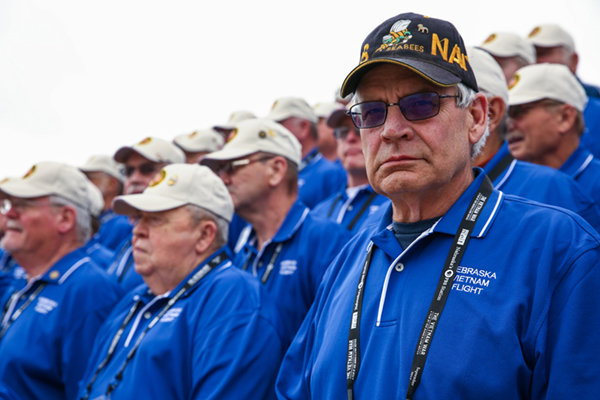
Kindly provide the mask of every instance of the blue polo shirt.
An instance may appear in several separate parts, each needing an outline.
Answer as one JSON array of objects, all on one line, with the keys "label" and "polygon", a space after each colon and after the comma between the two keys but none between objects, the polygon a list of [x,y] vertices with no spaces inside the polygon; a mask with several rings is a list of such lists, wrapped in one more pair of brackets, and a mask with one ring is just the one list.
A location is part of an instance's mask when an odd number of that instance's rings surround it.
[{"label": "blue polo shirt", "polygon": [[[597,360],[600,345],[594,333],[600,329],[600,297],[596,294],[600,283],[600,235],[578,215],[563,209],[504,194],[495,189],[481,212],[455,276],[446,304],[430,343],[429,352],[414,399],[535,399],[596,398],[600,388],[600,364]],[[349,328],[351,324],[355,294],[370,243],[375,246],[364,290],[360,330],[360,367],[354,389],[356,399],[403,399],[406,394],[413,357],[420,333],[459,225],[484,176],[480,174],[441,219],[403,251],[392,230],[392,206],[388,207],[381,221],[358,234],[330,266],[308,315],[284,358],[276,386],[280,399],[347,399],[346,368]]]},{"label": "blue polo shirt", "polygon": [[[513,159],[510,164],[493,182],[495,188],[507,194],[518,196],[546,204],[561,207],[574,212],[581,216],[597,230],[600,230],[600,203],[598,203],[588,195],[584,188],[568,175],[553,168]],[[497,153],[488,163],[483,170],[489,174],[509,152],[507,144],[504,143]]]},{"label": "blue polo shirt", "polygon": [[[296,201],[272,240],[266,242],[260,250],[256,248],[256,234],[251,232],[246,243],[235,257],[234,264],[240,267],[246,267],[249,272],[259,280],[263,279],[268,265],[273,259],[273,269],[264,285],[268,293],[280,310],[287,338],[292,339],[312,303],[318,287],[329,264],[351,237],[350,233],[337,224],[309,212],[309,208],[300,201]],[[280,253],[274,258],[274,253],[281,244]]]},{"label": "blue polo shirt", "polygon": [[593,156],[590,152],[581,145],[580,145],[560,168],[560,170],[573,178],[590,196],[597,204],[600,204],[600,161]]},{"label": "blue polo shirt", "polygon": [[341,166],[326,159],[319,153],[317,148],[315,148],[303,158],[301,165],[299,166],[298,185],[298,197],[304,204],[310,208],[314,207],[320,202],[336,192],[339,188],[346,185],[346,172]]},{"label": "blue polo shirt", "polygon": [[121,244],[121,245],[118,251],[114,255],[109,264],[107,271],[111,280],[119,285],[124,293],[128,292],[145,282],[142,277],[135,271],[133,253],[133,248],[131,242],[131,236]]},{"label": "blue polo shirt", "polygon": [[[231,266],[231,261],[224,259],[179,299],[147,333],[134,356],[125,368],[122,381],[111,394],[111,400],[126,399],[275,399],[274,383],[284,351],[280,320],[275,307],[259,283],[248,274]],[[164,295],[154,296],[144,284],[127,294],[115,308],[98,333],[86,372],[82,379],[78,399],[85,394],[86,388],[100,363],[105,359],[112,341],[134,304],[139,303],[136,313],[125,327],[112,359],[101,371],[92,388],[90,399],[103,395],[121,368],[129,352],[145,330],[167,303],[206,262],[203,262],[174,289]]]},{"label": "blue polo shirt", "polygon": [[338,192],[317,205],[311,212],[314,214],[322,216],[341,225],[353,234],[356,234],[363,226],[370,216],[378,211],[380,207],[389,203],[389,199],[374,192],[373,188],[368,184],[359,187],[347,189],[345,186]]},{"label": "blue polo shirt", "polygon": [[119,245],[126,239],[131,236],[132,228],[127,216],[115,214],[113,210],[109,209],[101,214],[100,219],[101,225],[99,230],[94,237],[94,239],[109,249],[115,251],[119,250]]},{"label": "blue polo shirt", "polygon": [[92,240],[89,240],[83,247],[87,255],[100,267],[105,270],[109,267],[111,261],[114,256],[114,251],[110,250],[100,243]]},{"label": "blue polo shirt", "polygon": [[[34,278],[28,283],[23,279],[14,280],[0,304],[9,307],[1,323],[2,328],[39,288],[42,283],[47,284],[8,328],[0,341],[0,380],[9,386],[22,399],[74,399],[77,393],[78,385],[88,361],[95,335],[104,320],[118,301],[120,293],[118,287],[110,282],[105,272],[93,263],[81,248],[66,255],[39,278]],[[16,301],[9,301],[14,292],[19,294]]]},{"label": "blue polo shirt", "polygon": [[583,115],[585,123],[585,128],[584,133],[581,138],[581,144],[587,149],[596,157],[600,157],[600,98],[593,97],[589,97],[588,102],[583,112]]}]

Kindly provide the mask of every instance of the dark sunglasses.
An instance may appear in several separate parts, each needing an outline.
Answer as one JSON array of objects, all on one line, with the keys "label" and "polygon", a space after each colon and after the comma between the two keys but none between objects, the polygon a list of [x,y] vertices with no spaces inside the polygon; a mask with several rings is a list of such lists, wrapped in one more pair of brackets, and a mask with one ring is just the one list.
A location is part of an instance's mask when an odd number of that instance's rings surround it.
[{"label": "dark sunglasses", "polygon": [[157,164],[153,163],[145,163],[138,166],[139,167],[129,166],[124,166],[123,170],[124,176],[128,177],[132,176],[136,169],[143,175],[146,176],[150,175],[155,173]]},{"label": "dark sunglasses", "polygon": [[439,113],[440,107],[440,99],[445,98],[455,98],[459,95],[440,95],[435,92],[422,92],[413,94],[400,98],[397,103],[386,103],[382,101],[370,101],[356,104],[351,107],[347,113],[351,118],[356,127],[362,129],[369,128],[373,128],[384,124],[387,116],[387,107],[397,104],[405,119],[409,121],[418,121],[434,117]]},{"label": "dark sunglasses", "polygon": [[335,130],[334,131],[334,137],[337,139],[341,140],[345,140],[352,129],[358,137],[360,138],[360,132],[355,128],[351,129],[351,128],[344,126],[333,129]]}]

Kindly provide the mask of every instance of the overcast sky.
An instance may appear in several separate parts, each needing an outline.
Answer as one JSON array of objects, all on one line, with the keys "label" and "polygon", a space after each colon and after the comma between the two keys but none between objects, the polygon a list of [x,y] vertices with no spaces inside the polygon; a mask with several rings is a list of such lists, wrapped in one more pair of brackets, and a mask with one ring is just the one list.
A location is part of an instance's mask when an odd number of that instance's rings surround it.
[{"label": "overcast sky", "polygon": [[35,162],[51,160],[81,165],[93,154],[113,154],[121,145],[132,145],[147,136],[156,136],[170,140],[177,135],[225,122],[232,111],[246,109],[260,116],[266,115],[275,99],[284,96],[301,96],[312,104],[333,100],[336,90],[346,75],[358,62],[363,38],[382,21],[403,12],[416,12],[454,22],[468,46],[480,44],[494,31],[511,31],[525,36],[539,23],[558,23],[573,34],[580,59],[578,74],[585,82],[600,84],[600,48],[595,29],[600,18],[600,0],[559,1],[555,0],[449,1],[434,0],[406,3],[372,0],[239,1],[65,0],[0,0],[0,132],[3,140],[0,146],[0,177],[23,175]]}]

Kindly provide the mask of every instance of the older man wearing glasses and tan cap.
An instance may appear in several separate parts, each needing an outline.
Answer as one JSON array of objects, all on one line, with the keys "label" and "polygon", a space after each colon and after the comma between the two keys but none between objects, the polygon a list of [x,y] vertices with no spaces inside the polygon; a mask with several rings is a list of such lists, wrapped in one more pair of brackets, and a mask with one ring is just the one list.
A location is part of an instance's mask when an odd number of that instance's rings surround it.
[{"label": "older man wearing glasses and tan cap", "polygon": [[54,162],[43,162],[34,165],[23,178],[1,183],[2,211],[7,218],[7,230],[1,245],[27,273],[26,278],[13,280],[11,287],[0,301],[2,313],[0,320],[0,380],[10,386],[21,398],[50,399],[74,399],[89,356],[96,332],[119,299],[119,287],[110,281],[106,273],[91,261],[82,247],[91,235],[90,215],[93,206],[88,193],[90,183],[83,174],[74,167]]},{"label": "older man wearing glasses and tan cap", "polygon": [[107,397],[113,399],[271,399],[275,397],[274,382],[284,350],[280,321],[275,307],[265,293],[262,285],[246,273],[233,266],[226,247],[228,223],[233,214],[233,204],[226,187],[214,173],[204,166],[183,164],[165,166],[142,194],[118,197],[114,202],[115,211],[130,216],[136,221],[133,231],[135,268],[143,277],[145,284],[128,294],[116,307],[99,331],[77,399],[94,399]]},{"label": "older man wearing glasses and tan cap", "polygon": [[[174,144],[163,139],[152,137],[147,137],[135,145],[122,147],[113,156],[115,161],[124,165],[124,194],[138,194],[144,191],[157,173],[166,165],[176,163],[185,163],[185,153]],[[141,284],[142,280],[133,267],[133,261],[131,241],[131,236],[120,243],[113,259],[108,269],[109,274],[126,292]]]},{"label": "older man wearing glasses and tan cap", "polygon": [[266,117],[281,124],[295,136],[301,145],[301,159],[298,169],[298,198],[311,209],[320,202],[336,192],[344,183],[346,178],[345,172],[341,166],[328,160],[318,150],[318,132],[317,127],[318,119],[314,111],[303,98],[291,97],[283,97],[275,101],[270,112]]},{"label": "older man wearing glasses and tan cap", "polygon": [[342,86],[342,94],[355,93],[350,115],[361,133],[368,177],[374,189],[392,200],[381,220],[358,233],[329,267],[312,306],[283,361],[277,383],[279,399],[435,399],[458,398],[462,400],[594,398],[600,389],[600,365],[596,358],[600,345],[592,333],[600,329],[600,317],[594,312],[600,305],[597,288],[600,284],[600,235],[575,213],[497,192],[483,170],[471,166],[488,126],[487,96],[480,93],[461,36],[450,22],[413,13],[403,13],[379,24],[357,50],[359,64],[348,74]]},{"label": "older man wearing glasses and tan cap", "polygon": [[298,165],[301,161],[300,144],[293,134],[281,125],[269,119],[253,119],[238,124],[231,139],[222,150],[205,156],[200,163],[210,167],[221,177],[231,195],[237,214],[250,225],[240,236],[234,263],[261,281],[280,310],[287,336],[291,339],[300,325],[313,300],[314,296],[328,265],[350,237],[340,226],[321,217],[310,214],[308,207],[299,200],[297,183],[298,175]]}]

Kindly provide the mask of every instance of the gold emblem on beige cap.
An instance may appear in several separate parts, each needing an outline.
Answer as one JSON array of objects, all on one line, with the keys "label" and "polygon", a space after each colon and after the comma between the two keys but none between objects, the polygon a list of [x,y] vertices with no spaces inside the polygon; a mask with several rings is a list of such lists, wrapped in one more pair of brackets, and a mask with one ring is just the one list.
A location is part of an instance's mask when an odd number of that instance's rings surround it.
[{"label": "gold emblem on beige cap", "polygon": [[533,37],[538,34],[539,34],[540,30],[540,26],[536,27],[532,30],[528,36],[529,38]]},{"label": "gold emblem on beige cap", "polygon": [[34,173],[36,169],[36,165],[33,165],[29,171],[24,175],[22,179],[24,179],[30,177]]},{"label": "gold emblem on beige cap", "polygon": [[166,176],[166,172],[163,168],[154,178],[150,183],[148,187],[152,187],[156,186],[164,180]]},{"label": "gold emblem on beige cap", "polygon": [[152,138],[150,137],[148,137],[144,139],[138,143],[138,145],[142,145],[149,144],[152,140]]},{"label": "gold emblem on beige cap", "polygon": [[516,86],[519,81],[520,77],[518,73],[516,73],[510,82],[508,86],[509,91],[510,90],[514,87]]},{"label": "gold emblem on beige cap", "polygon": [[489,43],[495,40],[497,36],[495,33],[491,34],[483,43],[484,44]]},{"label": "gold emblem on beige cap", "polygon": [[178,175],[174,174],[172,177],[171,176],[167,182],[167,183],[169,186],[173,186],[178,180]]}]

